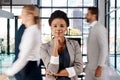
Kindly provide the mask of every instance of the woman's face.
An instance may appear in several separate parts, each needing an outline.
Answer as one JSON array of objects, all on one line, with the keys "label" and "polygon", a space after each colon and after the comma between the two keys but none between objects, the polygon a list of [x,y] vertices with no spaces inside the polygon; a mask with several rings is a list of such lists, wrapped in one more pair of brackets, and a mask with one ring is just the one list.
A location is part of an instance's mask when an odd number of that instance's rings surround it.
[{"label": "woman's face", "polygon": [[22,23],[25,24],[27,20],[27,15],[28,15],[25,9],[23,9],[21,15]]},{"label": "woman's face", "polygon": [[23,9],[21,15],[22,23],[25,24],[31,21],[34,21],[34,16],[31,14],[26,11],[28,10]]},{"label": "woman's face", "polygon": [[52,21],[51,25],[51,29],[52,33],[54,36],[55,37],[64,37],[64,35],[67,30],[67,25],[64,19],[60,18],[56,18]]}]

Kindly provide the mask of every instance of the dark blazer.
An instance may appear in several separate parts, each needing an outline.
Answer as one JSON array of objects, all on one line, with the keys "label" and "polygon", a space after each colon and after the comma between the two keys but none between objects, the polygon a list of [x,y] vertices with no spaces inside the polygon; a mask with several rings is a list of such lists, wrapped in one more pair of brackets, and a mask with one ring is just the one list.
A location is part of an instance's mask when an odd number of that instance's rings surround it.
[{"label": "dark blazer", "polygon": [[[19,52],[19,47],[21,40],[23,34],[25,29],[25,25],[22,24],[18,30],[15,36],[15,57],[14,62],[17,60]],[[22,80],[22,77],[23,73],[21,72],[19,72],[16,74],[15,75],[16,80]]]}]

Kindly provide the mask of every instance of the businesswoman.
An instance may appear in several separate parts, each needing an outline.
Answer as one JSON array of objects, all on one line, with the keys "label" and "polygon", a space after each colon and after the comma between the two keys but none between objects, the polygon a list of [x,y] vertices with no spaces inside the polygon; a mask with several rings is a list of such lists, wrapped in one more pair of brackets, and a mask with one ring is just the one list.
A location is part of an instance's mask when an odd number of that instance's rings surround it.
[{"label": "businesswoman", "polygon": [[5,80],[7,77],[12,76],[19,72],[23,70],[23,73],[21,77],[20,76],[21,80],[42,80],[42,79],[39,67],[38,67],[37,63],[40,59],[40,53],[39,55],[40,51],[40,26],[39,22],[40,24],[39,15],[39,9],[35,6],[31,5],[27,5],[23,7],[21,16],[22,22],[22,24],[24,24],[26,28],[23,34],[19,48],[19,54],[17,59],[9,69],[4,72],[5,73],[0,76],[0,80]]},{"label": "businesswoman", "polygon": [[41,59],[42,59],[44,64],[46,68],[46,80],[77,80],[77,75],[81,73],[83,68],[82,66],[83,66],[82,56],[81,54],[80,47],[78,43],[79,42],[77,42],[73,40],[66,39],[64,35],[67,30],[67,28],[69,25],[69,20],[67,16],[63,11],[57,10],[56,11],[52,13],[49,19],[49,24],[51,27],[52,35],[55,37],[49,42],[41,45]]}]

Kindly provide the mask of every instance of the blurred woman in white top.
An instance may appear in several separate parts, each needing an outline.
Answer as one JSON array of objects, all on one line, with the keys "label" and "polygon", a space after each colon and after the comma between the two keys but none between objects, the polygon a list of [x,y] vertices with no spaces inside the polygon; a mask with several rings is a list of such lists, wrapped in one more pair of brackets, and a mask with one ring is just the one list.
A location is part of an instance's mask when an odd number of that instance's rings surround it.
[{"label": "blurred woman in white top", "polygon": [[22,24],[24,24],[26,28],[23,34],[19,48],[20,48],[20,50],[18,58],[9,69],[8,69],[0,76],[0,80],[5,80],[7,77],[12,76],[19,72],[20,71],[25,68],[24,72],[25,70],[24,78],[20,80],[42,80],[40,70],[37,64],[37,63],[40,59],[40,54],[39,56],[40,50],[40,24],[39,9],[35,6],[31,5],[27,5],[25,6],[24,6],[22,10],[21,17],[20,17],[22,20]]}]

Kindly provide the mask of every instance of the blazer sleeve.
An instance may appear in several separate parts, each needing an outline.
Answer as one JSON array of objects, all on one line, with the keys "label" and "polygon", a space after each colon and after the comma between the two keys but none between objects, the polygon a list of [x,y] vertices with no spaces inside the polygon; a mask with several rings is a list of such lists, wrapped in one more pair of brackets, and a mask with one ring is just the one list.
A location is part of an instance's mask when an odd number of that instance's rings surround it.
[{"label": "blazer sleeve", "polygon": [[107,59],[108,53],[108,45],[107,32],[104,26],[99,26],[99,27],[96,33],[98,34],[96,34],[97,38],[98,44],[100,51],[99,55],[98,64],[100,66],[104,66]]},{"label": "blazer sleeve", "polygon": [[50,54],[52,53],[48,52],[49,46],[48,44],[42,44],[40,48],[40,53],[41,51],[40,55],[42,60],[44,64],[46,69],[52,73],[54,74],[58,72],[59,68],[59,64],[54,64],[50,63],[51,55]]},{"label": "blazer sleeve", "polygon": [[73,62],[74,66],[73,65],[74,68],[77,76],[79,74],[83,71],[83,62],[82,58],[81,49],[79,43],[76,41],[75,40],[73,44],[74,46],[73,45],[75,53],[74,55],[75,59],[74,57],[74,64]]}]

